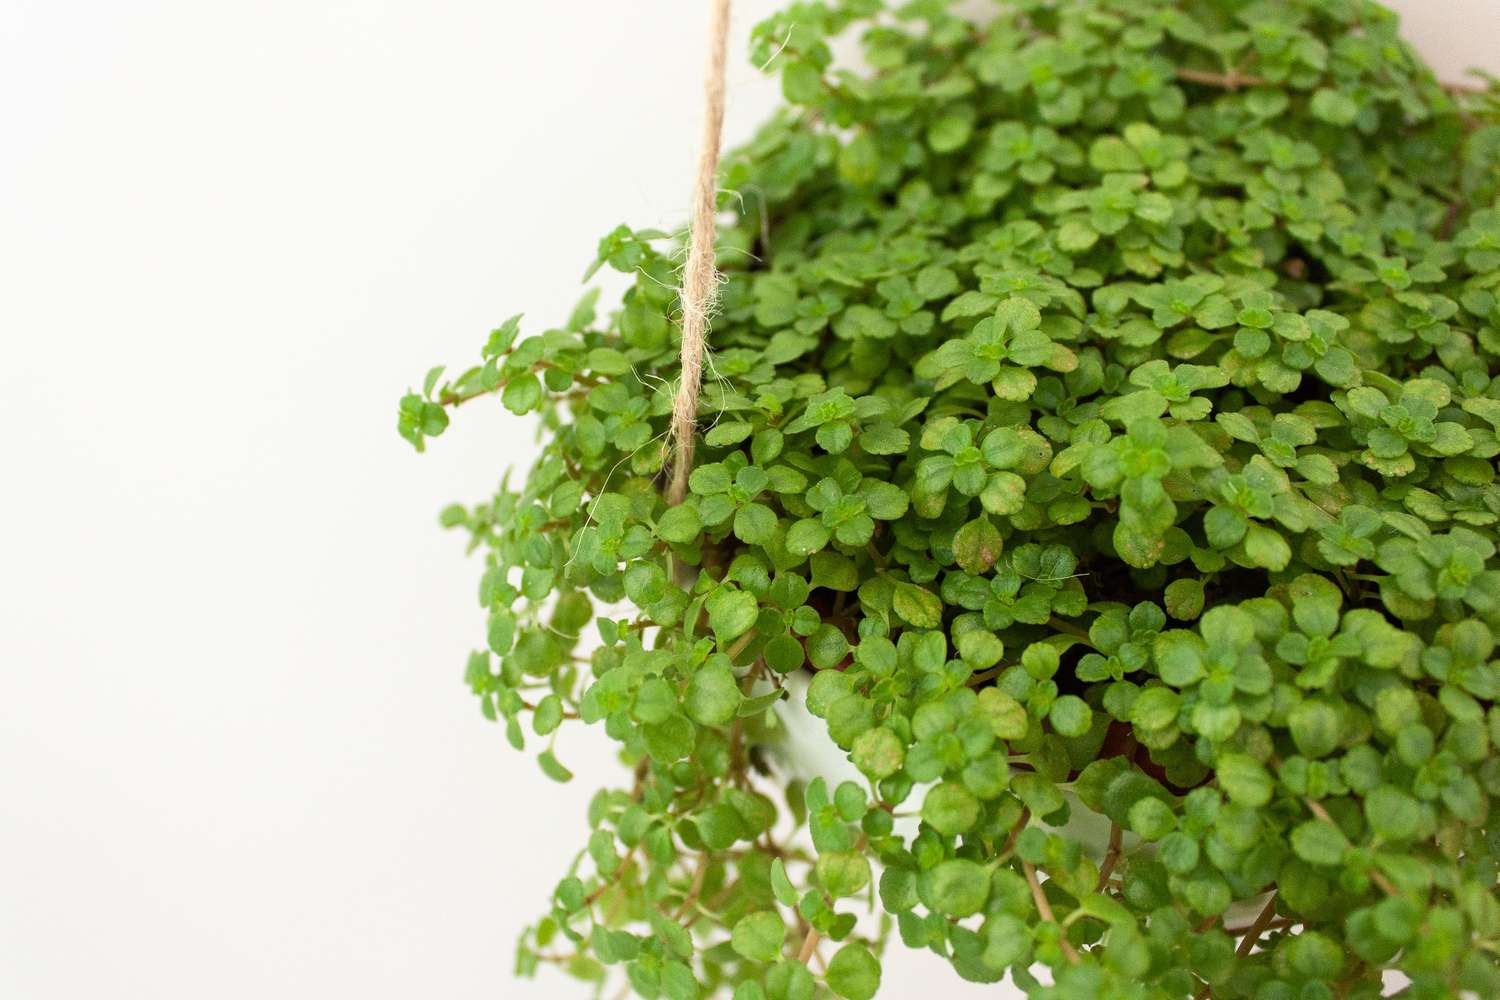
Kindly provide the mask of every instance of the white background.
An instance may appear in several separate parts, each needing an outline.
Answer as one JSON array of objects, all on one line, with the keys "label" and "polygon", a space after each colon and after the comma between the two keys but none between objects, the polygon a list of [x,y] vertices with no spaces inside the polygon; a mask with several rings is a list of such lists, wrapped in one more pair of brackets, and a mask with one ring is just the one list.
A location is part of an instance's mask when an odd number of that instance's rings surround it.
[{"label": "white background", "polygon": [[[420,458],[394,434],[395,400],[432,362],[467,363],[499,319],[525,309],[532,332],[567,315],[598,236],[618,222],[672,226],[682,221],[696,139],[705,8],[693,0],[603,3],[280,0],[0,0],[0,399],[5,457],[0,516],[0,995],[8,997],[581,997],[567,980],[510,981],[512,945],[581,841],[589,788],[616,775],[600,735],[569,731],[558,750],[580,778],[559,788],[506,746],[459,682],[466,650],[483,641],[472,564],[434,519],[444,501],[485,496],[505,466],[526,457],[531,431],[493,407],[465,407],[451,432]],[[1415,37],[1449,77],[1500,50],[1498,0],[1409,0]],[[773,0],[739,0],[731,59],[729,139],[743,139],[777,96],[744,60],[744,36]],[[887,971],[888,997],[961,993],[941,966],[905,959]]]}]

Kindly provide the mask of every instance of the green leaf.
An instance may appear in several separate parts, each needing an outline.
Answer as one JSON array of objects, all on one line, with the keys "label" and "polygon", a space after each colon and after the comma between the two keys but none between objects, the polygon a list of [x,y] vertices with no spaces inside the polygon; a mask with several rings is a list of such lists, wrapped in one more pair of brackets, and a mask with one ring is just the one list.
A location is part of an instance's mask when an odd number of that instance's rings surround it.
[{"label": "green leaf", "polygon": [[665,723],[678,711],[678,699],[677,692],[673,685],[658,676],[646,680],[637,691],[632,711],[635,718],[646,723]]},{"label": "green leaf", "polygon": [[1003,549],[1003,538],[987,516],[982,516],[965,524],[955,533],[952,546],[955,560],[962,569],[976,575],[988,572],[996,563]]},{"label": "green leaf", "polygon": [[851,139],[840,151],[838,162],[839,175],[848,183],[856,188],[873,184],[879,175],[880,155],[875,143],[868,134],[862,132]]},{"label": "green leaf", "polygon": [[691,503],[684,503],[666,510],[657,521],[657,534],[666,541],[679,544],[688,544],[696,540],[701,532],[703,525],[696,506]]},{"label": "green leaf", "polygon": [[767,644],[763,654],[768,666],[780,673],[788,673],[801,667],[805,660],[804,646],[794,637],[783,635],[772,639]]},{"label": "green leaf", "polygon": [[729,471],[723,464],[713,463],[695,468],[689,478],[689,486],[693,493],[703,495],[726,492],[731,486],[733,481]]},{"label": "green leaf", "polygon": [[1003,912],[992,915],[984,925],[985,948],[983,955],[985,963],[991,967],[998,969],[1026,964],[1031,955],[1031,929],[1015,915]]},{"label": "green leaf", "polygon": [[1221,507],[1213,507],[1204,516],[1204,527],[1209,544],[1218,549],[1230,549],[1243,538],[1248,528],[1248,523],[1242,514],[1236,511]]},{"label": "green leaf", "polygon": [[542,396],[542,386],[536,375],[528,372],[512,377],[502,393],[502,402],[505,407],[515,414],[523,414],[535,408],[540,403]]},{"label": "green leaf", "polygon": [[1176,723],[1180,708],[1180,698],[1176,692],[1167,687],[1155,686],[1145,689],[1136,696],[1129,710],[1129,721],[1144,730],[1163,730]]},{"label": "green leaf", "polygon": [[970,115],[954,112],[950,112],[939,117],[929,126],[927,136],[929,145],[936,153],[947,153],[962,148],[968,140],[972,131],[972,119]]},{"label": "green leaf", "polygon": [[[586,364],[587,368],[597,374],[604,375],[622,375],[631,370],[631,365],[626,355],[617,349],[605,347],[593,348],[589,353]],[[589,321],[585,321],[582,325],[588,325]]]},{"label": "green leaf", "polygon": [[949,296],[957,292],[960,286],[956,275],[950,268],[932,263],[918,272],[914,281],[914,289],[923,299],[928,301]]},{"label": "green leaf", "polygon": [[773,893],[778,901],[784,906],[790,907],[795,905],[798,899],[798,893],[788,877],[786,871],[785,866],[781,858],[776,858],[771,861],[770,876],[770,881]]},{"label": "green leaf", "polygon": [[829,963],[826,976],[827,985],[836,994],[846,1000],[871,1000],[879,989],[881,978],[881,967],[879,962],[864,944],[853,942],[843,946],[833,956]]},{"label": "green leaf", "polygon": [[919,902],[917,873],[913,870],[895,865],[888,865],[882,873],[879,882],[879,893],[882,904],[889,913],[898,914],[913,909]]},{"label": "green leaf", "polygon": [[1281,534],[1273,529],[1256,524],[1250,524],[1244,538],[1244,549],[1247,561],[1252,565],[1274,571],[1285,569],[1291,558],[1291,548]]},{"label": "green leaf", "polygon": [[921,811],[923,821],[942,834],[951,836],[962,833],[972,828],[979,818],[980,806],[978,800],[962,785],[954,783],[942,783],[931,789],[924,799]]},{"label": "green leaf", "polygon": [[753,595],[742,591],[722,591],[708,602],[709,624],[722,644],[740,637],[754,625],[759,613],[757,601]]},{"label": "green leaf", "polygon": [[893,484],[873,482],[861,486],[860,495],[865,501],[868,512],[872,517],[881,520],[895,520],[905,516],[909,506],[909,500],[906,492]]},{"label": "green leaf", "polygon": [[807,639],[806,646],[809,660],[813,666],[819,669],[830,669],[842,662],[848,654],[849,645],[847,639],[839,629],[832,625],[823,624]]},{"label": "green leaf", "polygon": [[795,104],[815,104],[822,100],[824,92],[822,76],[817,67],[806,61],[800,60],[788,61],[782,72],[782,90],[786,99]]},{"label": "green leaf", "polygon": [[723,726],[736,717],[742,698],[737,682],[728,664],[709,664],[701,668],[693,674],[688,687],[684,703],[685,712],[693,721],[706,726]]},{"label": "green leaf", "polygon": [[990,725],[994,735],[999,739],[1010,740],[1019,740],[1026,736],[1029,726],[1028,716],[1024,707],[1012,696],[994,687],[986,687],[981,690],[978,697],[978,703],[984,717]]},{"label": "green leaf", "polygon": [[1288,716],[1289,729],[1299,751],[1306,756],[1316,758],[1326,756],[1338,746],[1340,738],[1340,717],[1338,711],[1328,702],[1314,699],[1302,702],[1295,707]]},{"label": "green leaf", "polygon": [[1427,825],[1421,805],[1415,798],[1394,785],[1383,784],[1371,791],[1364,801],[1364,811],[1371,828],[1382,839],[1398,842],[1408,841],[1420,836]]},{"label": "green leaf", "polygon": [[942,623],[942,603],[938,596],[923,588],[906,582],[896,582],[892,598],[894,611],[906,622],[918,628],[938,628]]},{"label": "green leaf", "polygon": [[1132,803],[1128,811],[1128,827],[1144,839],[1150,841],[1160,840],[1175,829],[1177,819],[1171,808],[1160,799],[1153,797],[1143,797]]},{"label": "green leaf", "polygon": [[742,719],[753,718],[760,715],[786,696],[784,689],[777,689],[757,696],[742,698],[737,711],[737,717]]},{"label": "green leaf", "polygon": [[1176,630],[1162,633],[1155,638],[1153,655],[1162,678],[1170,686],[1181,688],[1196,682],[1205,675],[1203,663],[1203,643],[1199,637],[1188,632]]},{"label": "green leaf", "polygon": [[575,775],[558,761],[550,749],[541,753],[538,758],[538,762],[545,775],[551,779],[560,783],[570,782]]},{"label": "green leaf", "polygon": [[539,735],[547,735],[556,730],[564,718],[564,708],[561,700],[556,694],[551,694],[542,699],[538,704],[533,717],[533,729]]},{"label": "green leaf", "polygon": [[1330,823],[1315,819],[1303,822],[1293,829],[1291,835],[1291,845],[1297,856],[1311,864],[1323,866],[1335,866],[1341,864],[1348,842],[1340,830]]},{"label": "green leaf", "polygon": [[830,895],[836,898],[857,895],[869,884],[871,877],[870,863],[862,854],[851,852],[829,852],[819,855],[815,868],[819,882]]},{"label": "green leaf", "polygon": [[1359,105],[1348,96],[1337,90],[1325,88],[1317,91],[1313,94],[1310,104],[1311,110],[1314,116],[1330,124],[1346,127],[1354,122],[1359,113]]},{"label": "green leaf", "polygon": [[839,335],[849,339],[864,337],[881,340],[889,339],[897,334],[897,326],[885,314],[868,305],[858,304],[849,307],[840,318],[838,323]]},{"label": "green leaf", "polygon": [[1004,652],[1003,642],[994,634],[986,631],[971,631],[960,636],[956,643],[960,657],[970,666],[977,670],[985,670],[999,662]]},{"label": "green leaf", "polygon": [[1158,846],[1158,854],[1166,869],[1176,875],[1185,875],[1194,870],[1199,861],[1200,851],[1198,841],[1188,834],[1180,830],[1169,834],[1161,840]]},{"label": "green leaf", "polygon": [[696,816],[694,824],[700,837],[706,845],[715,850],[723,850],[732,845],[746,833],[745,825],[740,813],[727,803],[718,803],[707,808]]},{"label": "green leaf", "polygon": [[777,519],[775,513],[764,505],[753,503],[739,509],[735,515],[733,529],[736,537],[748,544],[763,545],[771,541],[776,529]]},{"label": "green leaf", "polygon": [[820,550],[828,544],[832,533],[818,520],[808,518],[794,522],[788,530],[785,544],[788,551],[798,556],[805,557]]},{"label": "green leaf", "polygon": [[861,772],[874,779],[886,778],[900,770],[905,756],[904,747],[895,733],[885,727],[876,727],[861,733],[854,741],[851,753],[851,759]]},{"label": "green leaf", "polygon": [[1323,577],[1312,574],[1303,574],[1293,581],[1290,590],[1293,617],[1300,629],[1309,635],[1324,636],[1332,635],[1339,625],[1339,613],[1342,602],[1342,593],[1336,585]]},{"label": "green leaf", "polygon": [[1168,614],[1180,620],[1194,620],[1202,613],[1205,599],[1203,581],[1192,578],[1176,579],[1165,588],[1164,601]]},{"label": "green leaf", "polygon": [[518,313],[508,318],[497,328],[491,331],[486,345],[482,351],[482,355],[487,358],[495,357],[509,351],[519,333],[520,323],[524,314]]},{"label": "green leaf", "polygon": [[1269,802],[1274,789],[1274,781],[1261,763],[1248,755],[1233,753],[1220,754],[1216,767],[1218,783],[1232,801],[1253,808],[1263,807]]},{"label": "green leaf", "polygon": [[853,441],[853,432],[848,423],[840,421],[825,423],[818,427],[815,436],[818,445],[831,454],[840,454],[849,448]]},{"label": "green leaf", "polygon": [[910,444],[910,437],[907,432],[888,424],[877,424],[864,430],[858,437],[859,447],[866,453],[874,455],[892,455],[906,453]]},{"label": "green leaf", "polygon": [[749,961],[768,962],[777,960],[785,943],[785,925],[780,916],[773,911],[758,911],[745,916],[736,922],[732,930],[731,945],[736,953]]},{"label": "green leaf", "polygon": [[861,581],[858,569],[854,561],[836,552],[823,551],[814,554],[810,561],[812,581],[813,586],[844,592],[856,591]]},{"label": "green leaf", "polygon": [[964,859],[943,861],[928,873],[928,894],[935,912],[951,917],[961,918],[980,912],[989,896],[990,881],[988,871],[978,863]]},{"label": "green leaf", "polygon": [[767,1000],[813,1000],[816,985],[812,975],[806,966],[796,961],[784,960],[770,969],[765,977]]},{"label": "green leaf", "polygon": [[1080,737],[1088,732],[1092,724],[1092,713],[1088,705],[1081,699],[1072,695],[1064,695],[1053,702],[1049,714],[1049,720],[1056,731],[1063,736]]}]

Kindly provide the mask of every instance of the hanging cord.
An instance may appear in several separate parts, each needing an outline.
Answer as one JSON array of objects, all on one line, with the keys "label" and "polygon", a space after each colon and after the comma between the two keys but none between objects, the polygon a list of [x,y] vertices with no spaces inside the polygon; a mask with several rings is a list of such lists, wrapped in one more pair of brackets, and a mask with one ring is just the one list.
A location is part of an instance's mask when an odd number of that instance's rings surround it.
[{"label": "hanging cord", "polygon": [[709,315],[716,291],[715,240],[716,179],[725,101],[725,58],[729,20],[730,0],[712,0],[709,36],[709,54],[704,84],[705,107],[691,215],[689,249],[680,295],[682,317],[680,380],[674,400],[669,439],[674,446],[672,478],[667,496],[671,505],[681,503],[686,495],[694,453],[699,394]]}]

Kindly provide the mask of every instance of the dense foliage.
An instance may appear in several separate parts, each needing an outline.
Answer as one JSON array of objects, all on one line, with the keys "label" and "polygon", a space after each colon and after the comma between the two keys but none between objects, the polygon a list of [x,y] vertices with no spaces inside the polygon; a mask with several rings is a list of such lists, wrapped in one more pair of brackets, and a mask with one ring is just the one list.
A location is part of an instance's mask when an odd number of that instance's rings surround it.
[{"label": "dense foliage", "polygon": [[[478,366],[402,399],[400,431],[417,446],[446,427],[450,407],[484,396],[543,419],[543,449],[524,484],[443,516],[483,553],[489,648],[472,655],[466,680],[515,746],[540,736],[547,774],[570,778],[553,746],[575,718],[617,739],[634,781],[593,798],[586,847],[519,948],[523,974],[551,962],[588,981],[620,968],[641,997],[869,1000],[887,934],[946,956],[967,980],[1012,979],[1034,998],[1371,998],[1394,968],[1415,997],[1500,996],[1500,831],[1490,820],[1500,788],[1500,670],[1493,659],[1500,622],[1500,440],[1500,115],[1494,95],[1442,87],[1397,38],[1394,16],[1366,0],[1013,0],[999,19],[978,25],[929,0],[887,12],[877,0],[801,4],[757,28],[754,60],[778,70],[790,107],[724,165],[723,283],[689,500],[663,500],[664,435],[677,371],[675,241],[621,226],[601,242],[597,261],[633,277],[618,308],[600,317],[588,298],[564,327],[522,338],[515,318],[491,334]],[[867,781],[803,783],[776,755],[778,700],[804,698]],[[845,32],[862,40],[863,72],[835,67],[826,39]]]}]

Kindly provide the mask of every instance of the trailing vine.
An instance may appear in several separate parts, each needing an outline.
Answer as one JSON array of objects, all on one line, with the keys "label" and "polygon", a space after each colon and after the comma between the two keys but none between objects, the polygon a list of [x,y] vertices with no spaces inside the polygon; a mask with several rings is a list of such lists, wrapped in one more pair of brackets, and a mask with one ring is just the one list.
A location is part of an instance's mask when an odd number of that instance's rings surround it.
[{"label": "trailing vine", "polygon": [[[441,515],[481,553],[487,634],[464,674],[483,713],[562,782],[570,728],[598,724],[620,745],[624,784],[593,796],[584,848],[518,946],[519,973],[554,965],[589,983],[672,1000],[872,998],[889,938],[942,954],[965,980],[1013,982],[1034,999],[1379,997],[1393,969],[1414,997],[1500,996],[1500,842],[1490,806],[1500,791],[1500,671],[1493,657],[1499,620],[1500,88],[1441,84],[1398,37],[1395,15],[1368,0],[1014,0],[977,23],[940,1],[795,3],[756,29],[751,59],[779,74],[788,106],[720,167],[719,294],[685,500],[669,501],[666,436],[679,374],[678,235],[620,227],[604,236],[587,277],[606,266],[632,279],[617,305],[602,314],[592,293],[561,326],[522,336],[520,316],[492,331],[476,365],[447,380],[438,368],[400,402],[399,431],[420,450],[467,403],[540,416],[541,453],[523,482]],[[785,750],[785,712],[816,716],[862,780],[818,777]],[[857,34],[864,68],[836,66],[828,39]]]}]

